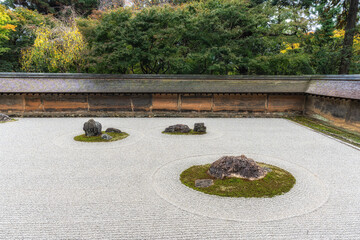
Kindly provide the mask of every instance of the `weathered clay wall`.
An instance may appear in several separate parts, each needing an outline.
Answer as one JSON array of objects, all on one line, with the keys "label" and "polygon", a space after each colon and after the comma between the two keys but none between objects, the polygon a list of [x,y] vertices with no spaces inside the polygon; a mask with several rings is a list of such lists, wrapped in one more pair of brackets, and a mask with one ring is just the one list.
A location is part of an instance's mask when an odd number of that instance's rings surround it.
[{"label": "weathered clay wall", "polygon": [[337,126],[360,132],[360,100],[349,99],[329,97],[312,95],[307,95],[306,98],[305,110],[305,114],[318,119],[326,121]]},{"label": "weathered clay wall", "polygon": [[186,112],[198,113],[205,112],[220,113],[224,112],[264,114],[275,113],[279,115],[290,113],[300,114],[304,111],[305,98],[305,94],[99,94],[49,94],[44,93],[40,94],[26,94],[22,93],[14,94],[3,94],[0,95],[0,111],[6,113],[14,115],[41,115],[42,113],[63,112],[68,112],[93,115],[100,114],[106,112],[146,112],[150,113],[163,112],[181,113]]},{"label": "weathered clay wall", "polygon": [[85,74],[38,74],[16,73],[0,73],[0,112],[21,116],[161,116],[214,117],[221,116],[225,117],[274,116],[299,115],[304,114],[327,121],[334,124],[360,132],[360,75],[292,76],[217,76],[195,75],[107,75]]}]

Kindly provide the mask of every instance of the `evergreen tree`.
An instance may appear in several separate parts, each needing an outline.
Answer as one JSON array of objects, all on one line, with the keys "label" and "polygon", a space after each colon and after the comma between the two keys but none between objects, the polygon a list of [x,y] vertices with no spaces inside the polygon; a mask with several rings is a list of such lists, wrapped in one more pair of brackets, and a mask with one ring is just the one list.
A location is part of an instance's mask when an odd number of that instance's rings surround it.
[{"label": "evergreen tree", "polygon": [[342,51],[341,54],[341,59],[339,71],[339,74],[348,74],[350,66],[353,49],[352,48],[356,31],[356,27],[357,17],[359,6],[359,0],[350,0],[350,3],[346,20],[345,34]]}]

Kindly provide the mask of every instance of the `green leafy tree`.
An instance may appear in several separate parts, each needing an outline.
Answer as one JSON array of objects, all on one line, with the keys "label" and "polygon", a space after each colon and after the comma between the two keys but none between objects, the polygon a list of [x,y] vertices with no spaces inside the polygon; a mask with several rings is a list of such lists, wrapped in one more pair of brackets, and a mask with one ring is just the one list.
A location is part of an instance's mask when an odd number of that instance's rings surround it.
[{"label": "green leafy tree", "polygon": [[12,23],[12,22],[10,17],[7,11],[3,5],[0,5],[0,56],[4,54],[6,52],[10,50],[10,48],[8,48],[7,43],[9,40],[10,39],[9,36],[11,33],[11,31],[15,31],[16,26],[10,23]]},{"label": "green leafy tree", "polygon": [[12,24],[15,26],[14,30],[10,31],[8,35],[8,39],[5,46],[8,50],[6,54],[0,55],[0,71],[7,72],[17,71],[21,71],[21,67],[19,61],[22,49],[29,47],[33,44],[36,37],[35,32],[38,27],[53,27],[55,24],[51,16],[45,16],[38,13],[38,12],[29,10],[25,8],[19,7],[12,11],[7,9],[8,15],[11,19]]},{"label": "green leafy tree", "polygon": [[[315,34],[317,41],[312,43],[314,44],[310,47],[314,49],[314,60],[319,64],[316,64],[318,69],[322,69],[320,73],[337,73],[337,68],[339,74],[348,74],[351,68],[353,55],[354,51],[353,47],[354,38],[357,33],[357,26],[359,7],[359,0],[334,0],[330,1],[322,0],[301,0],[297,1],[281,0],[272,0],[272,3],[279,6],[285,6],[290,5],[295,6],[297,5],[307,9],[315,9],[319,19],[318,23],[321,27]],[[337,41],[333,37],[335,29],[345,29],[345,36],[341,47],[339,48]],[[326,65],[330,61],[339,65],[336,66],[332,65]],[[335,60],[326,60],[326,58],[335,58]],[[336,48],[334,53],[333,49],[334,45]],[[353,58],[357,58],[356,54]]]},{"label": "green leafy tree", "polygon": [[[257,57],[280,53],[281,47],[285,39],[292,38],[296,40],[301,32],[306,31],[305,23],[298,17],[289,18],[285,13],[289,8],[277,11],[269,4],[256,5],[243,1],[232,1],[210,0],[202,2],[193,2],[177,7],[172,7],[168,5],[148,7],[140,11],[129,9],[119,9],[104,13],[102,17],[95,21],[91,19],[79,21],[80,28],[89,43],[91,51],[89,55],[90,63],[87,67],[87,71],[103,73],[151,73],[158,74],[162,73],[183,74],[249,74],[249,66],[250,60]],[[282,17],[274,21],[274,12]]]}]

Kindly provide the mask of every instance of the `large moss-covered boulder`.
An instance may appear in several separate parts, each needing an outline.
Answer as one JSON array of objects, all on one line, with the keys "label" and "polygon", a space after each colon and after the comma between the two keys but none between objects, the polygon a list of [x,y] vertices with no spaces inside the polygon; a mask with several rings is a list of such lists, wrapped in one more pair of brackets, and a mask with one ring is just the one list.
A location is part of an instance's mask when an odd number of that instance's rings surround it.
[{"label": "large moss-covered boulder", "polygon": [[88,137],[93,136],[98,136],[102,134],[101,129],[102,131],[102,126],[98,121],[97,123],[94,119],[90,119],[90,120],[84,123],[83,130],[85,131],[85,135]]},{"label": "large moss-covered boulder", "polygon": [[239,156],[224,156],[219,159],[213,163],[208,170],[208,174],[218,179],[222,179],[226,177],[230,177],[241,178],[251,180],[257,180],[262,178],[266,176],[267,172],[264,168],[260,167],[252,158],[248,158],[244,155]]}]

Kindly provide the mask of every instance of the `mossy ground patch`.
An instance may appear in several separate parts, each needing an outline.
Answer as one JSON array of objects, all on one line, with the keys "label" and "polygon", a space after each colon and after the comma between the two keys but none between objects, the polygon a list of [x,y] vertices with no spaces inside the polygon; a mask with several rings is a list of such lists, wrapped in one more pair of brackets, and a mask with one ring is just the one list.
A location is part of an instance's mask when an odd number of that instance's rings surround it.
[{"label": "mossy ground patch", "polygon": [[0,121],[0,123],[5,123],[18,121],[18,119],[12,119],[8,121]]},{"label": "mossy ground patch", "polygon": [[359,147],[360,147],[360,135],[359,133],[340,128],[340,127],[333,126],[323,121],[303,116],[299,116],[297,117],[289,117],[288,119],[308,127],[320,132],[336,138]]},{"label": "mossy ground patch", "polygon": [[164,134],[173,135],[203,135],[207,133],[205,132],[198,132],[191,130],[191,131],[187,133],[175,132],[167,132],[163,131],[162,133]]},{"label": "mossy ground patch", "polygon": [[102,133],[105,133],[111,136],[113,138],[109,140],[102,139],[101,136],[94,136],[88,137],[84,135],[86,134],[79,135],[74,137],[74,140],[78,141],[87,142],[111,142],[120,140],[125,138],[129,136],[129,134],[125,132],[117,133],[112,132],[108,132],[108,133],[103,131]]},{"label": "mossy ground patch", "polygon": [[[252,181],[236,178],[215,179],[208,175],[207,172],[211,164],[192,166],[181,173],[180,179],[183,184],[191,188],[208,194],[229,197],[269,197],[283,194],[289,191],[295,184],[296,180],[292,174],[285,170],[278,167],[262,163],[258,163],[260,166],[270,168],[271,170],[263,179]],[[214,179],[214,183],[212,186],[205,188],[199,188],[195,187],[195,180],[200,179],[210,179]]]}]

